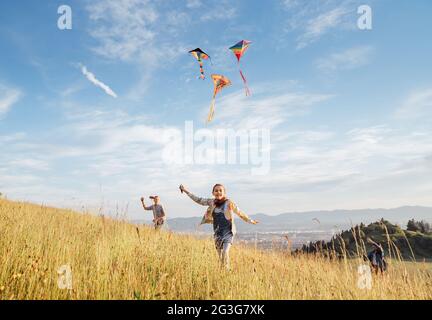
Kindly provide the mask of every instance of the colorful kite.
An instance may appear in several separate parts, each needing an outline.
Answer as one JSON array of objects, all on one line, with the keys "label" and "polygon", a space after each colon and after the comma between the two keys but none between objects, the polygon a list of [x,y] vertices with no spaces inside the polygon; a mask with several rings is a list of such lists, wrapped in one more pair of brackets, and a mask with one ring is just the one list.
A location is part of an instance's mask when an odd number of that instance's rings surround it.
[{"label": "colorful kite", "polygon": [[225,87],[231,85],[231,81],[229,79],[224,76],[215,74],[212,74],[211,77],[213,79],[214,85],[214,92],[211,105],[209,114],[207,119],[207,123],[211,122],[214,116],[215,102],[216,95]]},{"label": "colorful kite", "polygon": [[240,60],[249,47],[251,41],[243,40],[233,46],[229,48],[229,49],[233,51],[233,52],[237,58],[239,67],[239,71],[242,79],[244,83],[245,87],[246,96],[248,96],[251,94],[249,89],[247,85],[247,81],[240,68]]},{"label": "colorful kite", "polygon": [[199,63],[200,67],[200,71],[201,73],[200,78],[204,80],[205,78],[203,67],[203,60],[206,60],[210,58],[210,56],[204,52],[199,48],[197,48],[188,52],[191,53]]}]

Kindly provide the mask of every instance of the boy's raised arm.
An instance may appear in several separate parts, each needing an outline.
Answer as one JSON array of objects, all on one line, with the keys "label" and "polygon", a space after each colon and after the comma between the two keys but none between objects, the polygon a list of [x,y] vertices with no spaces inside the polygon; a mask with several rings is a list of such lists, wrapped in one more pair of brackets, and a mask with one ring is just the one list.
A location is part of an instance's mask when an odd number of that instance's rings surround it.
[{"label": "boy's raised arm", "polygon": [[141,197],[141,202],[144,209],[145,210],[152,210],[153,209],[152,206],[148,207],[145,206],[144,199],[145,198]]}]

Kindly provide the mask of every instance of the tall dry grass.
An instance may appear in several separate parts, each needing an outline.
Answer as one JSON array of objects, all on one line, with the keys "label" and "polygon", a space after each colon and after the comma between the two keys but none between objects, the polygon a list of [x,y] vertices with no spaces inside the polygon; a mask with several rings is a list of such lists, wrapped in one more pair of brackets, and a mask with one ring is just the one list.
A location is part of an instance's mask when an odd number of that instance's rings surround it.
[{"label": "tall dry grass", "polygon": [[[220,270],[212,240],[199,240],[189,236],[181,236],[165,231],[157,232],[146,226],[138,227],[123,221],[23,203],[0,200],[0,299],[432,299],[432,276],[426,264],[411,264],[408,268],[403,262],[391,263],[388,274],[374,276],[372,290],[361,289],[357,286],[358,278],[357,267],[364,262],[360,259],[346,259],[334,261],[318,257],[302,255],[294,257],[287,252],[266,252],[234,245],[231,254],[232,271]],[[72,270],[72,290],[58,288],[58,269],[63,265],[69,265]]]}]

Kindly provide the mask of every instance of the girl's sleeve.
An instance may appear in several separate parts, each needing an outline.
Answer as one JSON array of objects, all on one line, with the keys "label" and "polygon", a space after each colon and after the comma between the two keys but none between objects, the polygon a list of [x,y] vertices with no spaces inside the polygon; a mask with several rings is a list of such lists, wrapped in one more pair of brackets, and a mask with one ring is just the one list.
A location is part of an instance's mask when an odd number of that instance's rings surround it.
[{"label": "girl's sleeve", "polygon": [[244,221],[250,223],[251,221],[251,219],[247,214],[240,210],[234,202],[230,202],[231,209]]},{"label": "girl's sleeve", "polygon": [[211,199],[198,197],[189,192],[186,194],[195,202],[201,205],[205,206],[209,206],[211,205],[213,200]]}]

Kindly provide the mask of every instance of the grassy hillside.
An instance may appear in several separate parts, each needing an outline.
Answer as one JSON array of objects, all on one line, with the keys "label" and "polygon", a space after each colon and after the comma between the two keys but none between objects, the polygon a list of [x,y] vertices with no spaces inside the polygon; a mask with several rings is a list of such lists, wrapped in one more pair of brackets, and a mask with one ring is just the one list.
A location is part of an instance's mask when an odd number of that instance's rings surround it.
[{"label": "grassy hillside", "polygon": [[432,233],[425,234],[418,232],[403,230],[400,226],[393,224],[388,221],[382,219],[379,221],[366,225],[361,224],[341,233],[336,235],[327,243],[320,241],[303,246],[302,251],[307,252],[323,251],[336,252],[339,256],[345,254],[351,257],[361,254],[366,254],[372,249],[372,245],[367,241],[370,239],[382,245],[386,253],[390,258],[421,261],[426,260],[430,261],[432,258]]},{"label": "grassy hillside", "polygon": [[[362,290],[357,287],[358,276],[357,270],[360,260],[329,261],[325,259],[303,255],[294,257],[287,253],[260,252],[253,249],[234,246],[232,253],[232,272],[220,271],[212,241],[177,235],[167,232],[158,233],[144,226],[137,228],[131,224],[98,216],[85,215],[63,210],[28,204],[0,200],[0,299],[432,299],[431,275],[425,263],[407,266],[401,262],[392,262],[388,275],[375,277],[372,290]],[[58,289],[58,268],[67,264],[72,268],[73,290]]]}]

